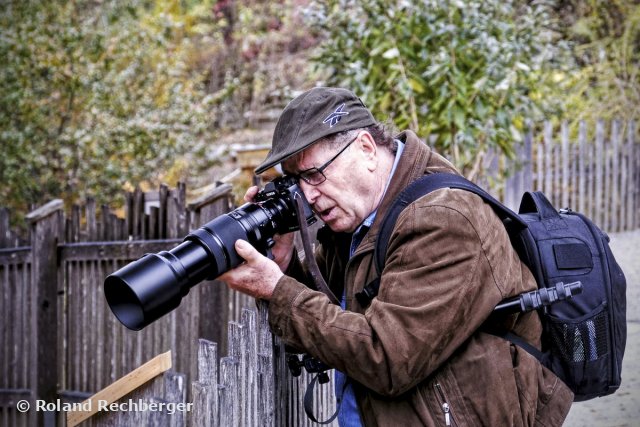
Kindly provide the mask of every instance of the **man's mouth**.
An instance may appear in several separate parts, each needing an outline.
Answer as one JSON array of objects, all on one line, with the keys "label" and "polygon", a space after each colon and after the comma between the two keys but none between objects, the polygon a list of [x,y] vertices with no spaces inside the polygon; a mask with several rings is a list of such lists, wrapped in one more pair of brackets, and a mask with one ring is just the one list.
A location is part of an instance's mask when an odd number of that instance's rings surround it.
[{"label": "man's mouth", "polygon": [[321,211],[317,211],[317,213],[321,220],[326,221],[326,219],[330,217],[331,214],[334,209],[334,207],[332,207]]}]

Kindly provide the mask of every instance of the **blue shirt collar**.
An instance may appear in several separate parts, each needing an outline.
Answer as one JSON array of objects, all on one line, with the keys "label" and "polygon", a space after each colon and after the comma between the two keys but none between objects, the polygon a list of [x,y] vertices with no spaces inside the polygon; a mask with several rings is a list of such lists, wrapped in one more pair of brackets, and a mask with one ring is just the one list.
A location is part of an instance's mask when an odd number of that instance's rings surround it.
[{"label": "blue shirt collar", "polygon": [[[358,227],[353,234],[350,255],[353,254],[357,246],[363,238],[366,231],[370,228],[374,221],[377,214],[377,207]],[[404,143],[396,139],[397,149],[393,165],[385,186],[385,188],[381,200],[383,199],[399,163],[400,158],[404,149]]]},{"label": "blue shirt collar", "polygon": [[[402,153],[404,149],[404,143],[399,140],[396,140],[397,145],[397,149],[392,169],[387,180],[381,201],[383,199],[390,184],[392,178],[397,168]],[[363,222],[358,229],[364,226],[371,227],[375,219],[377,212],[377,207]]]}]

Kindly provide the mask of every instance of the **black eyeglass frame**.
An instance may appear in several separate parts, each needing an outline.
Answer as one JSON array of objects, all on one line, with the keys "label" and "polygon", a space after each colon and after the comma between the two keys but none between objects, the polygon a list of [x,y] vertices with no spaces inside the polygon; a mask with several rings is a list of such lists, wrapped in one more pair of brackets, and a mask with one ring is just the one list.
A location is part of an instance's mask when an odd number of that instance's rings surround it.
[{"label": "black eyeglass frame", "polygon": [[[326,176],[324,174],[324,170],[342,154],[351,144],[357,140],[360,135],[360,133],[350,141],[335,155],[325,163],[319,167],[314,167],[306,169],[295,174],[286,174],[298,180],[301,179],[310,185],[316,186],[321,184],[327,180]],[[314,179],[312,180],[309,178],[313,176],[318,176],[319,180]]]}]

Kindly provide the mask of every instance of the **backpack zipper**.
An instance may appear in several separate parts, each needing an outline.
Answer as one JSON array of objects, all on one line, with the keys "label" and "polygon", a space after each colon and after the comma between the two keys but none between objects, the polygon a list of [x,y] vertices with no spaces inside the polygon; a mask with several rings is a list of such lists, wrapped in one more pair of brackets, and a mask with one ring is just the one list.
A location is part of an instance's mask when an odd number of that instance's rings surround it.
[{"label": "backpack zipper", "polygon": [[446,400],[444,393],[439,382],[435,382],[435,388],[437,392],[440,397],[441,402],[441,407],[444,415],[445,421],[445,426],[451,426],[453,418],[451,413],[451,409],[449,404]]}]

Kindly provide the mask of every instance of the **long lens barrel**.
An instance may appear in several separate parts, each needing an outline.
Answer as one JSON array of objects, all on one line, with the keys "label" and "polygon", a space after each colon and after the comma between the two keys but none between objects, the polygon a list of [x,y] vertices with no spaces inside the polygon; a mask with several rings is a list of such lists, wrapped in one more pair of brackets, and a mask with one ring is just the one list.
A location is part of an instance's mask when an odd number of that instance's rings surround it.
[{"label": "long lens barrel", "polygon": [[248,241],[262,253],[266,254],[279,225],[284,222],[283,215],[288,207],[277,200],[270,200],[260,204],[249,203],[227,214],[221,215],[188,235],[183,243],[167,252],[148,254],[113,273],[105,280],[104,289],[107,302],[115,316],[129,329],[139,330],[176,308],[192,287],[206,279],[214,279],[225,272],[239,265],[243,260],[236,252],[234,245],[236,240],[241,239]]},{"label": "long lens barrel", "polygon": [[208,265],[208,255],[203,247],[190,241],[186,241],[168,252],[161,252],[157,254],[148,254],[136,261],[129,264],[107,277],[104,287],[105,296],[112,311],[119,321],[128,328],[134,330],[139,330],[156,320],[168,312],[178,307],[183,296],[187,294],[190,288],[190,283],[198,283],[206,278]]}]

